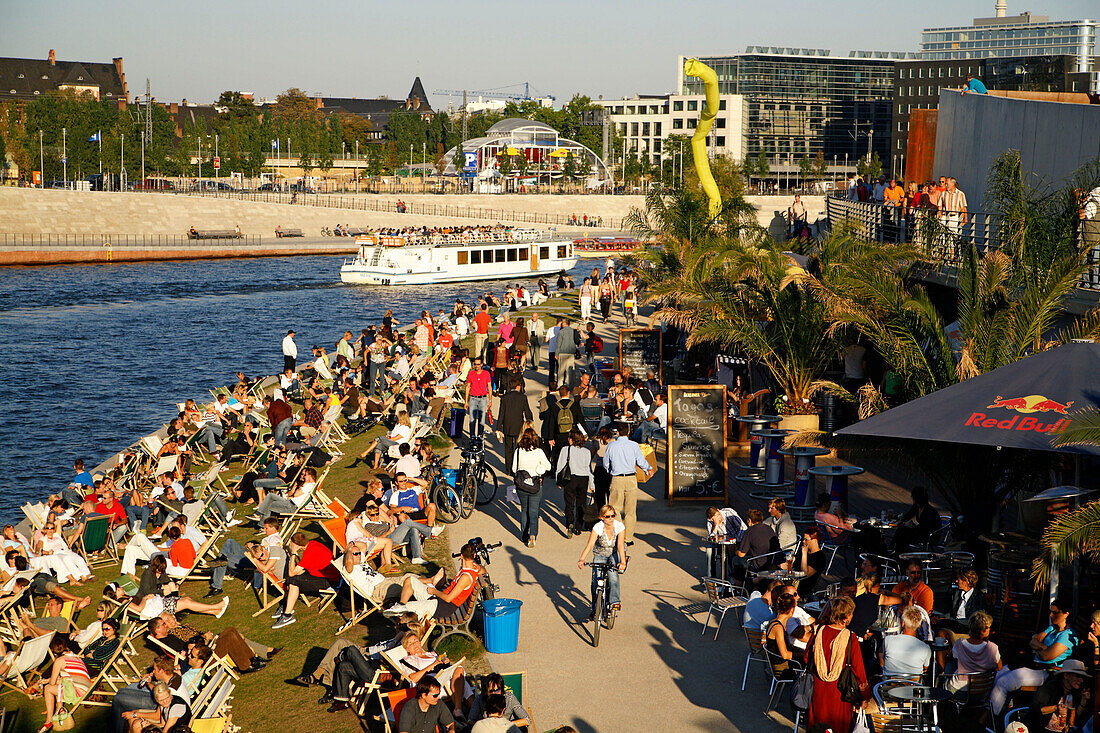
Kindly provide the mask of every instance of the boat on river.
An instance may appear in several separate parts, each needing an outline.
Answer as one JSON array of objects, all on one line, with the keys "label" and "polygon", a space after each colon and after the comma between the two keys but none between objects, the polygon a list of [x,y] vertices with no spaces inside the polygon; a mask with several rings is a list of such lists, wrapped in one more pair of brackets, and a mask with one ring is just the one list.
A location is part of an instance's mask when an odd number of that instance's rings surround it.
[{"label": "boat on river", "polygon": [[643,246],[643,242],[632,237],[614,237],[606,236],[591,238],[587,237],[573,240],[575,252],[581,257],[601,257],[609,255],[619,255],[632,252]]},{"label": "boat on river", "polygon": [[344,263],[339,272],[342,282],[353,284],[388,285],[410,285],[489,280],[533,278],[570,270],[578,261],[572,240],[553,237],[552,233],[529,229],[493,229],[482,231],[476,230],[445,234],[417,235],[397,235],[369,234],[355,237],[358,248],[355,258]]}]

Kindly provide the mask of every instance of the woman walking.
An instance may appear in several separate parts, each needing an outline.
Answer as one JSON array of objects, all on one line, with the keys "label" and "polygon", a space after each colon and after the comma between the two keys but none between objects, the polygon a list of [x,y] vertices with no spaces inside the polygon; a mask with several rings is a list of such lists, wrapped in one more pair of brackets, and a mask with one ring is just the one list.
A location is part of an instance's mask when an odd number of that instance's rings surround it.
[{"label": "woman walking", "polygon": [[614,296],[614,287],[610,275],[606,275],[600,285],[599,290],[599,301],[604,324],[606,323],[610,315],[611,307]]},{"label": "woman walking", "polygon": [[843,700],[839,682],[845,669],[850,669],[857,685],[861,707],[871,699],[870,688],[865,674],[859,641],[848,629],[854,610],[854,601],[847,597],[840,597],[830,602],[823,612],[820,621],[823,625],[814,636],[807,649],[806,662],[813,665],[814,680],[812,697],[808,713],[807,728],[819,725],[838,733],[851,733],[856,703]]},{"label": "woman walking", "polygon": [[581,315],[580,316],[582,322],[586,322],[590,318],[593,299],[593,290],[590,278],[586,277],[583,281],[578,294]]},{"label": "woman walking", "polygon": [[[569,443],[559,453],[555,473],[563,492],[565,532],[580,536],[584,522],[583,512],[589,492],[594,490],[594,479],[592,471],[592,453],[585,445],[587,438],[575,427],[569,434]],[[567,480],[561,481],[562,473],[567,466],[569,473]]]},{"label": "woman walking", "polygon": [[520,369],[525,370],[527,366],[529,346],[530,346],[530,332],[523,317],[518,317],[515,322],[515,326],[512,332],[513,342],[513,348],[515,356],[519,361]]},{"label": "woman walking", "polygon": [[551,464],[541,447],[539,438],[533,428],[527,428],[521,436],[511,466],[515,479],[520,505],[520,517],[521,539],[530,547],[534,547],[537,540],[539,516],[543,495],[542,478],[551,468]]}]

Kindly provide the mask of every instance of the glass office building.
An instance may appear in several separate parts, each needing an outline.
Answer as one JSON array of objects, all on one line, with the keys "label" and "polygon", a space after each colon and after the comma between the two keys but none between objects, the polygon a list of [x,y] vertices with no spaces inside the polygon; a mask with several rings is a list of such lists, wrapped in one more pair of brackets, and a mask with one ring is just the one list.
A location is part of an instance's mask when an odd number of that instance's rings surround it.
[{"label": "glass office building", "polygon": [[1018,16],[975,19],[973,26],[959,27],[930,28],[922,31],[920,59],[929,60],[954,60],[1043,56],[1070,56],[1076,60],[1076,68],[1069,71],[1085,71],[1089,69],[1096,42],[1098,22],[1092,20],[1050,21],[1045,17],[1025,13]]},{"label": "glass office building", "polygon": [[[737,94],[746,97],[746,110],[743,123],[745,155],[755,156],[761,153],[773,159],[812,157],[821,152],[829,164],[849,160],[853,166],[858,157],[867,154],[868,141],[884,162],[888,161],[892,114],[892,89],[895,62],[913,55],[887,52],[853,52],[847,57],[833,56],[825,49],[799,49],[751,46],[741,55],[696,57],[716,71],[720,94]],[[682,75],[684,57],[679,57],[680,94],[702,94],[704,86],[700,80]]]}]

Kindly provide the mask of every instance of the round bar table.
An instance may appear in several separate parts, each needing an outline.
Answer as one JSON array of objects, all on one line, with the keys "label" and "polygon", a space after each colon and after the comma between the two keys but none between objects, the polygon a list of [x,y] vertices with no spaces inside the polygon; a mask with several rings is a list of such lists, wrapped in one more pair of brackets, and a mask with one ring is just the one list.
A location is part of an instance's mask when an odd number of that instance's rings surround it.
[{"label": "round bar table", "polygon": [[812,507],[814,503],[814,497],[811,490],[812,482],[809,471],[814,467],[816,457],[828,454],[830,449],[814,446],[798,446],[778,449],[780,454],[794,457],[795,461],[794,493],[793,506],[802,507]]},{"label": "round bar table", "polygon": [[809,474],[825,477],[827,492],[832,502],[831,509],[838,506],[843,508],[846,514],[848,509],[848,483],[849,477],[863,473],[865,469],[861,467],[845,465],[831,465],[827,466],[815,466],[809,469]]},{"label": "round bar table", "polygon": [[750,433],[750,453],[749,462],[744,467],[750,476],[758,479],[763,477],[766,467],[766,453],[762,453],[763,439],[755,435],[755,432],[768,429],[779,423],[781,419],[779,415],[745,415],[736,417],[737,421],[748,426]]}]

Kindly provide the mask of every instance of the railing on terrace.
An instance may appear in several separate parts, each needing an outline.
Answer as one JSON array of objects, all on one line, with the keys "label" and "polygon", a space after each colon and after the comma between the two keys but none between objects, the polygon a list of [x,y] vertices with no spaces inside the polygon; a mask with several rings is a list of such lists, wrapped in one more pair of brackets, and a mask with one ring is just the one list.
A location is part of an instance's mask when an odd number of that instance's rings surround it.
[{"label": "railing on terrace", "polygon": [[[449,218],[468,218],[536,224],[568,226],[584,226],[572,222],[571,215],[511,210],[500,208],[483,208],[447,205],[443,204],[405,203],[404,213]],[[296,195],[295,205],[302,205],[329,208],[396,213],[396,201],[379,201],[372,198],[358,197],[352,194],[338,195],[303,193]],[[215,191],[158,191],[134,191],[140,193],[182,195],[269,203],[290,204],[293,193],[283,192]],[[599,225],[600,229],[618,229],[622,227],[622,220],[608,217]]]},{"label": "railing on terrace", "polygon": [[[0,247],[50,248],[55,247],[90,246],[135,247],[157,247],[206,248],[222,246],[229,247],[272,245],[277,244],[258,235],[245,236],[231,239],[192,239],[185,235],[164,235],[150,234],[146,235],[98,233],[76,234],[25,233],[0,233]],[[285,244],[294,244],[296,240],[290,239]]]},{"label": "railing on terrace", "polygon": [[[968,212],[964,220],[957,214],[941,212],[911,212],[907,215],[898,208],[876,203],[848,200],[842,191],[826,198],[826,214],[831,224],[846,223],[853,226],[859,235],[871,241],[886,242],[903,242],[915,244],[925,252],[931,269],[944,277],[952,284],[957,280],[957,268],[960,262],[960,247],[971,242],[982,252],[1001,247],[998,222],[991,214],[983,212]],[[1079,288],[1100,291],[1100,248],[1092,248],[1088,254],[1089,271],[1081,277]]]}]

